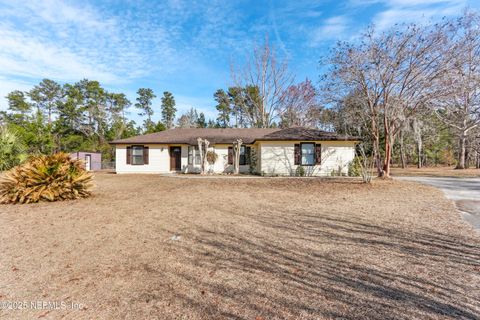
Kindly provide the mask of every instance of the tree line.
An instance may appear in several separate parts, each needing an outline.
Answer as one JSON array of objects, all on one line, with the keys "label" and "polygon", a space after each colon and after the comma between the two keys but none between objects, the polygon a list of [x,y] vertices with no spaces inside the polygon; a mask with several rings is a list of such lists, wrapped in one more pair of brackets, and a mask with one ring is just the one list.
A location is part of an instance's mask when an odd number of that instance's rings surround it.
[{"label": "tree line", "polygon": [[[61,151],[69,152],[81,150],[102,152],[106,160],[112,159],[113,153],[108,141],[132,136],[160,131],[174,127],[176,109],[175,99],[172,93],[165,91],[161,99],[161,121],[153,122],[152,117],[154,113],[153,100],[156,96],[151,88],[140,88],[137,92],[136,102],[132,104],[124,93],[109,92],[99,82],[85,79],[73,84],[67,83],[63,85],[49,79],[44,79],[27,92],[16,90],[7,94],[8,107],[6,111],[0,112],[0,123],[3,128],[3,138],[12,140],[12,132],[16,135],[16,143],[25,154],[49,154]],[[140,116],[145,118],[143,124],[137,125],[129,116],[131,107],[135,108]],[[2,154],[8,152],[3,149]],[[5,127],[11,132],[7,133]],[[204,118],[203,114],[199,116]]]},{"label": "tree line", "polygon": [[321,90],[326,102],[335,107],[337,120],[342,125],[336,129],[360,135],[364,138],[373,157],[379,176],[390,176],[390,168],[396,153],[405,163],[409,138],[416,145],[417,163],[420,167],[426,158],[425,142],[432,144],[430,151],[443,153],[442,157],[447,161],[449,144],[453,147],[457,168],[464,169],[473,161],[479,167],[480,119],[480,20],[477,13],[467,10],[463,16],[453,19],[445,19],[435,24],[426,26],[408,25],[398,25],[387,31],[379,33],[370,27],[356,43],[340,42],[325,61],[330,70],[322,77]]},{"label": "tree line", "polygon": [[[468,10],[462,16],[452,19],[443,19],[432,25],[399,24],[381,33],[370,26],[356,40],[340,42],[319,62],[323,72],[317,84],[308,79],[297,83],[285,59],[280,59],[276,51],[267,41],[255,49],[250,59],[243,64],[231,68],[231,86],[217,89],[213,96],[217,113],[217,119],[206,119],[205,114],[193,108],[178,116],[173,94],[167,91],[162,94],[160,107],[152,105],[156,96],[152,89],[142,88],[137,91],[136,101],[133,105],[123,93],[109,93],[96,81],[82,80],[74,84],[61,85],[51,80],[45,79],[28,92],[14,91],[8,95],[8,110],[0,115],[0,121],[18,134],[30,153],[48,153],[59,151],[94,150],[112,156],[109,140],[178,127],[185,128],[197,127],[204,128],[252,127],[261,128],[302,126],[358,136],[362,139],[357,151],[361,157],[371,159],[378,175],[388,177],[392,163],[404,167],[411,164],[418,166],[444,164],[466,169],[470,164],[480,168],[480,20],[476,12]],[[127,116],[133,106],[145,120],[142,124],[137,124]],[[160,109],[161,120],[155,123],[152,119],[156,109]]]}]

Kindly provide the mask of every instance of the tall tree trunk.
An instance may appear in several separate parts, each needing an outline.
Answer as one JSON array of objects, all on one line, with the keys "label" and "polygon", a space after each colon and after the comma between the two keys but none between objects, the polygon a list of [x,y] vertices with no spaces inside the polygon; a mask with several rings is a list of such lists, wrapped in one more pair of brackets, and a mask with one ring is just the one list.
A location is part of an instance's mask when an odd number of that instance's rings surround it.
[{"label": "tall tree trunk", "polygon": [[404,146],[403,132],[401,132],[400,135],[400,151],[401,163],[402,169],[405,169],[406,167],[406,162]]},{"label": "tall tree trunk", "polygon": [[469,143],[470,143],[468,139],[466,139],[465,148],[465,169],[468,169],[469,167],[471,154],[470,156],[470,148]]},{"label": "tall tree trunk", "polygon": [[383,166],[383,172],[382,177],[387,178],[391,177],[390,176],[390,166],[391,162],[392,146],[392,142],[393,138],[391,136],[391,130],[390,132],[391,127],[390,127],[385,114],[384,114],[383,118],[384,117],[383,121],[384,125],[385,142],[384,144],[385,154]]},{"label": "tall tree trunk", "polygon": [[390,173],[391,155],[392,151],[391,149],[391,145],[390,138],[389,140],[387,136],[385,139],[385,157],[383,167],[383,176],[384,178],[388,178],[390,177]]},{"label": "tall tree trunk", "polygon": [[464,131],[462,133],[459,140],[459,153],[458,162],[456,168],[457,169],[465,169],[466,147],[466,139],[467,137]]},{"label": "tall tree trunk", "polygon": [[423,165],[422,160],[422,151],[423,153],[422,139],[420,135],[417,140],[417,151],[418,155],[417,162],[417,166],[418,168],[422,168]]},{"label": "tall tree trunk", "polygon": [[233,144],[234,165],[234,174],[239,174],[239,167],[241,147],[243,142],[241,139],[237,139]]},{"label": "tall tree trunk", "polygon": [[383,174],[382,163],[381,159],[380,148],[380,142],[378,129],[377,125],[375,121],[372,121],[371,127],[372,131],[371,130],[373,137],[373,148],[375,165],[377,170],[377,176],[382,178]]},{"label": "tall tree trunk", "polygon": [[476,153],[476,169],[480,169],[480,150],[477,150]]}]

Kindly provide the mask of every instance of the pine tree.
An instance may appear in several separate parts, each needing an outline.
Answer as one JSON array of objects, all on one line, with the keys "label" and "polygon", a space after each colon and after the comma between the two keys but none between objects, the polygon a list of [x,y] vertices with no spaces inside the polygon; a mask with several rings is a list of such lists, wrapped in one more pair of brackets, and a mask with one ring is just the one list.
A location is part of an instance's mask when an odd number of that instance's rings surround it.
[{"label": "pine tree", "polygon": [[221,127],[225,128],[229,126],[230,119],[230,115],[232,111],[231,109],[229,96],[227,94],[223,89],[220,89],[215,92],[214,97],[217,103],[217,104],[216,108],[219,114],[218,113],[217,121],[220,125]]},{"label": "pine tree", "polygon": [[207,125],[204,113],[202,112],[199,113],[196,123],[197,121],[197,127],[200,128],[206,128],[207,126]]},{"label": "pine tree", "polygon": [[142,111],[138,114],[141,116],[147,116],[147,120],[145,122],[145,131],[149,131],[155,124],[152,122],[151,118],[153,114],[152,101],[156,96],[152,89],[146,88],[140,88],[137,92],[138,97],[136,99],[137,103],[135,103],[135,107]]},{"label": "pine tree", "polygon": [[161,109],[162,107],[162,121],[165,125],[167,129],[169,129],[173,127],[175,116],[176,111],[177,111],[175,107],[175,100],[173,94],[167,91],[165,91],[161,100],[162,102]]}]

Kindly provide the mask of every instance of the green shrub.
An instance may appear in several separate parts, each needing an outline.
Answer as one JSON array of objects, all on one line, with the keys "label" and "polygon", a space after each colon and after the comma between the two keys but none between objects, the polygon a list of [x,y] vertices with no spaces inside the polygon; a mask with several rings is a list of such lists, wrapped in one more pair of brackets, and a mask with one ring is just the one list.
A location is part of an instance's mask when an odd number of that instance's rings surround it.
[{"label": "green shrub", "polygon": [[27,158],[25,151],[26,149],[24,145],[14,131],[9,130],[5,125],[0,128],[0,171],[7,170],[19,164]]},{"label": "green shrub", "polygon": [[295,171],[296,176],[304,177],[305,175],[305,168],[303,166],[299,165],[296,169],[296,173]]},{"label": "green shrub", "polygon": [[362,176],[361,175],[361,170],[362,172],[361,163],[362,159],[358,156],[354,156],[356,157],[349,163],[348,171],[348,175],[354,177]]},{"label": "green shrub", "polygon": [[92,182],[93,174],[85,170],[82,160],[72,160],[68,154],[64,153],[59,153],[52,155],[43,155],[33,156],[20,165],[15,167],[8,171],[0,184],[0,203],[32,203],[42,201],[53,201],[82,198],[90,196],[91,180]]},{"label": "green shrub", "polygon": [[249,173],[252,174],[258,174],[257,169],[257,156],[255,148],[252,147],[250,150],[250,156]]}]

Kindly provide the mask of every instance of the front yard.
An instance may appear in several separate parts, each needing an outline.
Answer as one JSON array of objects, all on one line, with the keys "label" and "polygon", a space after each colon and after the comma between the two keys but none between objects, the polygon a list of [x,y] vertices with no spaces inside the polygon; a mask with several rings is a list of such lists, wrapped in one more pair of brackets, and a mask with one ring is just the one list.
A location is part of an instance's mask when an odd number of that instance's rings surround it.
[{"label": "front yard", "polygon": [[381,181],[366,185],[338,180],[266,178],[239,179],[231,178],[196,179],[139,175],[96,174],[94,198],[70,202],[0,206],[0,302],[15,301],[67,302],[67,308],[49,309],[0,310],[0,318],[95,319],[410,319],[480,318],[480,236],[466,224],[438,190],[408,182]]},{"label": "front yard", "polygon": [[392,176],[411,176],[434,177],[452,177],[465,178],[480,177],[480,169],[473,168],[463,169],[456,169],[453,167],[440,166],[436,167],[423,167],[419,169],[411,166],[404,169],[397,167],[391,168],[391,172]]}]

